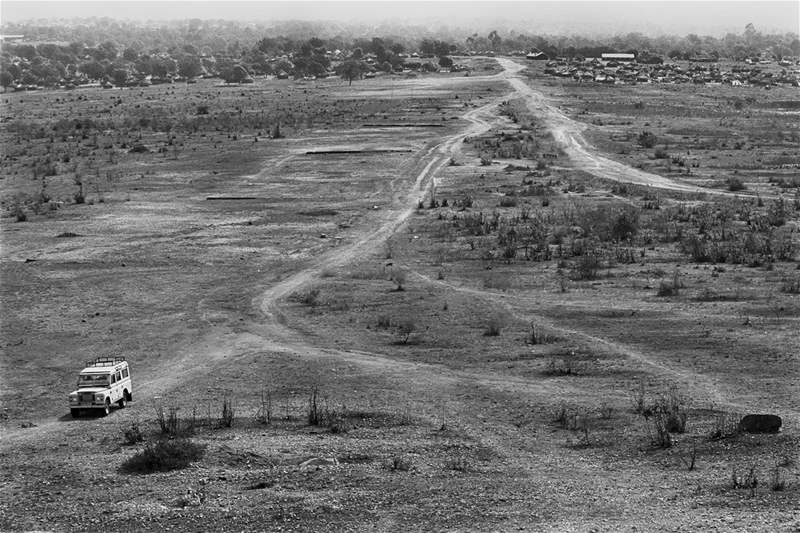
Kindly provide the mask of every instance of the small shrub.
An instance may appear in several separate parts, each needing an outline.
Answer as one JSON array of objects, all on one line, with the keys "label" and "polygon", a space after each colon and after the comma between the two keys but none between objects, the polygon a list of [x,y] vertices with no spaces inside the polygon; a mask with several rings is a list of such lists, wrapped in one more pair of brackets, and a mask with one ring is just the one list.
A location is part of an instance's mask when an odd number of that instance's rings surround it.
[{"label": "small shrub", "polygon": [[16,222],[23,222],[27,221],[27,215],[22,207],[21,203],[16,203],[12,209],[12,216],[15,218]]},{"label": "small shrub", "polygon": [[784,279],[781,289],[782,292],[790,294],[800,294],[800,276],[796,276],[792,278],[788,278]]},{"label": "small shrub", "polygon": [[180,429],[180,422],[178,414],[179,407],[175,406],[170,406],[166,412],[162,404],[155,407],[156,418],[162,434],[169,436],[175,436],[179,435]]},{"label": "small shrub", "polygon": [[386,468],[391,471],[407,471],[411,470],[412,466],[412,462],[411,458],[407,457],[397,456],[393,456],[389,461]]},{"label": "small shrub", "polygon": [[785,478],[781,474],[780,468],[777,464],[773,470],[773,474],[770,486],[771,490],[776,492],[780,491],[784,491],[786,488],[786,482]]},{"label": "small shrub", "polygon": [[739,177],[731,177],[727,178],[726,183],[727,189],[732,192],[741,191],[747,189],[744,183]]},{"label": "small shrub", "polygon": [[688,471],[692,471],[695,469],[696,465],[697,451],[696,444],[693,444],[691,452],[688,458],[681,456],[680,458],[681,460],[687,468]]},{"label": "small shrub", "polygon": [[499,315],[494,315],[488,319],[486,328],[484,332],[484,336],[499,336],[505,326],[505,320]]},{"label": "small shrub", "polygon": [[123,435],[125,444],[130,445],[136,444],[140,442],[143,442],[144,438],[142,433],[137,422],[133,422],[129,427],[123,430]]},{"label": "small shrub", "polygon": [[125,472],[135,474],[144,474],[162,471],[168,471],[185,468],[193,462],[201,459],[205,451],[204,447],[190,440],[182,439],[175,440],[162,440],[146,446],[145,449],[124,461],[121,468]]},{"label": "small shrub", "polygon": [[378,316],[376,324],[376,327],[382,329],[387,329],[391,327],[391,318],[387,315],[383,314]]},{"label": "small shrub", "polygon": [[661,448],[670,448],[673,443],[671,433],[684,433],[688,416],[688,412],[685,399],[677,393],[677,389],[672,387],[667,394],[656,399],[652,405],[642,409],[644,417],[649,423],[651,442],[654,446]]},{"label": "small shrub", "polygon": [[739,434],[739,422],[741,417],[738,414],[725,412],[721,412],[716,415],[714,428],[709,436],[710,440],[718,440],[731,437]]},{"label": "small shrub", "polygon": [[535,323],[531,323],[529,333],[525,339],[527,344],[536,345],[548,344],[553,342],[558,339],[554,336],[546,333],[541,330]]},{"label": "small shrub", "polygon": [[400,344],[407,344],[410,336],[417,328],[415,320],[411,317],[407,317],[399,321],[396,325],[397,333],[399,339]]},{"label": "small shrub", "polygon": [[320,290],[316,288],[307,291],[301,294],[295,295],[295,300],[302,304],[314,307],[320,303],[319,298],[320,294]]},{"label": "small shrub", "polygon": [[659,448],[668,448],[672,446],[672,438],[668,428],[665,413],[655,410],[649,419],[651,425],[650,428],[651,444]]},{"label": "small shrub", "polygon": [[597,279],[601,265],[600,258],[594,253],[587,253],[587,254],[580,256],[575,262],[571,270],[571,278],[576,281],[585,280],[593,280]]},{"label": "small shrub", "polygon": [[307,421],[308,425],[317,426],[321,424],[322,418],[322,414],[319,402],[319,391],[317,387],[313,387],[311,391],[309,398],[307,413]]},{"label": "small shrub", "polygon": [[571,358],[558,360],[554,359],[550,359],[546,368],[543,372],[544,375],[551,376],[559,376],[578,375],[579,373],[576,366]]},{"label": "small shrub", "polygon": [[599,409],[599,415],[601,419],[606,420],[612,419],[614,414],[614,409],[612,405],[606,404],[602,404]]},{"label": "small shrub", "polygon": [[657,296],[662,297],[677,296],[682,288],[682,284],[679,271],[676,269],[673,274],[672,280],[662,280],[659,285]]},{"label": "small shrub", "polygon": [[669,158],[669,154],[668,153],[665,149],[661,148],[656,148],[654,152],[654,158],[657,159],[665,159]]},{"label": "small shrub", "polygon": [[637,138],[638,144],[644,148],[652,148],[656,145],[657,141],[657,137],[651,132],[646,130],[639,134]]},{"label": "small shrub", "polygon": [[674,433],[684,433],[688,416],[687,402],[685,398],[680,395],[675,387],[672,387],[667,394],[656,400],[654,411],[660,412],[664,414],[666,427],[669,432]]},{"label": "small shrub", "polygon": [[235,416],[235,411],[232,400],[228,397],[223,398],[223,403],[219,421],[221,427],[229,428],[232,427]]},{"label": "small shrub", "polygon": [[272,418],[272,395],[270,390],[266,390],[262,387],[260,398],[260,404],[259,409],[256,415],[256,421],[262,424],[267,425],[271,424]]},{"label": "small shrub", "polygon": [[405,285],[407,278],[407,274],[405,270],[400,268],[396,268],[391,271],[390,278],[396,285],[396,291],[400,292],[405,290]]},{"label": "small shrub", "polygon": [[150,151],[148,147],[142,144],[136,144],[128,151],[131,153],[146,153]]},{"label": "small shrub", "polygon": [[553,417],[553,421],[558,425],[563,428],[567,428],[569,426],[569,422],[573,414],[565,404],[560,404],[557,408],[555,412]]},{"label": "small shrub", "polygon": [[516,198],[509,196],[504,196],[504,197],[500,199],[499,206],[507,208],[511,207],[515,207],[519,204]]},{"label": "small shrub", "polygon": [[738,474],[735,468],[732,471],[732,489],[749,489],[752,497],[753,496],[758,485],[758,479],[755,470],[755,466],[751,466],[747,473],[741,476]]}]

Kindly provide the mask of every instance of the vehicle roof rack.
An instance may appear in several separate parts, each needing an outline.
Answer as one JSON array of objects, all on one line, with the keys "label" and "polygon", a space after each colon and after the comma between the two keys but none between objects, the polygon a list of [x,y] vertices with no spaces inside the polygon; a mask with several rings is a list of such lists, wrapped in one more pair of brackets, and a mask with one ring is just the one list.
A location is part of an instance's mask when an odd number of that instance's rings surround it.
[{"label": "vehicle roof rack", "polygon": [[98,357],[93,360],[87,361],[86,366],[89,367],[95,367],[114,366],[119,363],[126,361],[126,358],[120,356],[118,357]]}]

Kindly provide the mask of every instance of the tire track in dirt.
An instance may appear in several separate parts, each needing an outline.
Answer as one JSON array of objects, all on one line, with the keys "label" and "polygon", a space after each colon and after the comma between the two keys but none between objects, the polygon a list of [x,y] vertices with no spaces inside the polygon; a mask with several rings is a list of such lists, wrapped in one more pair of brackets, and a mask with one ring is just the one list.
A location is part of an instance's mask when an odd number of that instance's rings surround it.
[{"label": "tire track in dirt", "polygon": [[655,375],[668,381],[678,382],[689,385],[693,392],[693,397],[703,397],[717,406],[743,410],[745,406],[731,401],[722,395],[715,383],[707,376],[683,369],[674,368],[624,344],[578,330],[560,325],[548,317],[527,310],[519,311],[519,305],[536,305],[533,299],[516,295],[504,294],[459,285],[431,278],[415,270],[412,274],[424,283],[453,291],[472,295],[500,306],[504,311],[518,320],[528,322],[534,321],[539,325],[568,339],[576,340],[588,346],[598,347],[609,353],[623,356],[653,370]]},{"label": "tire track in dirt", "polygon": [[318,278],[324,269],[340,267],[368,254],[384,244],[405,222],[415,210],[418,199],[425,194],[431,185],[434,177],[449,161],[458,144],[462,142],[465,137],[477,135],[490,129],[493,123],[500,119],[491,112],[505,96],[494,99],[489,103],[469,111],[462,118],[472,123],[468,128],[440,143],[428,148],[421,160],[426,165],[416,174],[412,185],[401,200],[395,206],[384,213],[377,229],[373,230],[366,229],[353,243],[335,249],[316,260],[313,265],[288,277],[268,289],[258,297],[257,307],[269,318],[274,319],[279,316],[278,302],[282,299]]},{"label": "tire track in dirt", "polygon": [[507,76],[507,80],[515,90],[518,96],[525,98],[529,109],[539,118],[544,120],[555,139],[577,168],[603,179],[686,193],[701,194],[745,198],[755,198],[753,195],[710,189],[676,181],[665,177],[640,170],[595,153],[581,132],[588,126],[570,118],[553,105],[549,104],[543,94],[535,90],[516,75],[526,66],[505,58],[497,58],[498,62],[512,75]]},{"label": "tire track in dirt", "polygon": [[[254,301],[254,306],[262,311],[267,321],[253,328],[254,333],[233,333],[222,327],[212,328],[196,344],[183,348],[177,356],[137,375],[134,394],[138,397],[158,395],[186,381],[191,374],[211,372],[216,364],[250,354],[268,351],[286,352],[301,355],[332,356],[340,360],[368,366],[378,366],[382,371],[419,369],[428,375],[428,379],[437,382],[452,374],[449,370],[427,365],[394,360],[377,354],[321,348],[304,341],[295,331],[284,325],[279,306],[280,300],[319,278],[324,269],[344,265],[377,249],[402,226],[415,209],[417,200],[430,188],[434,177],[449,160],[465,137],[476,135],[488,130],[500,119],[491,111],[508,95],[504,95],[464,114],[462,118],[470,123],[468,127],[438,143],[427,147],[417,157],[418,163],[412,167],[413,185],[382,215],[377,229],[365,228],[353,243],[335,249],[317,259],[311,266],[284,279],[260,294]],[[0,436],[0,443],[4,448],[69,429],[59,419],[37,419],[34,427],[5,431]],[[268,171],[287,163],[294,154],[269,162]],[[498,78],[501,74],[477,78],[471,81]],[[258,178],[264,175],[263,170],[250,177]]]}]

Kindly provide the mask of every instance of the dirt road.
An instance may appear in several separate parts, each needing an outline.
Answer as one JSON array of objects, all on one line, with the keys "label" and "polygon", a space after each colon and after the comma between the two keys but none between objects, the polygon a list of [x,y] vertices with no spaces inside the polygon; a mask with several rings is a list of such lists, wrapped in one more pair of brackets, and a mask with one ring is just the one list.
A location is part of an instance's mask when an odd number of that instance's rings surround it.
[{"label": "dirt road", "polygon": [[585,139],[582,133],[588,126],[570,118],[554,106],[550,104],[542,94],[532,88],[516,74],[526,67],[507,58],[498,58],[498,62],[504,67],[507,80],[515,90],[518,96],[526,99],[529,109],[540,119],[544,120],[555,139],[567,154],[575,167],[603,179],[689,193],[699,193],[729,196],[751,196],[704,188],[680,182],[631,167],[598,154]]},{"label": "dirt road", "polygon": [[[581,135],[582,126],[569,118],[545,101],[541,94],[529,87],[518,75],[525,65],[500,58],[504,71],[496,75],[483,77],[430,79],[423,81],[432,86],[502,78],[508,82],[515,92],[503,95],[480,107],[469,110],[462,118],[470,123],[466,128],[417,154],[416,163],[410,173],[397,182],[411,185],[396,195],[392,207],[383,211],[377,224],[363,228],[352,241],[321,256],[308,267],[285,278],[254,298],[253,305],[263,313],[263,320],[249,328],[247,333],[237,333],[221,328],[213,328],[195,344],[178,350],[174,357],[155,368],[138,373],[137,386],[142,398],[163,394],[179,383],[177,376],[184,381],[193,373],[211,372],[220,362],[263,350],[334,357],[371,366],[377,365],[386,370],[402,371],[410,369],[409,364],[368,353],[345,351],[312,346],[300,334],[284,324],[280,310],[281,300],[320,279],[323,270],[339,267],[364,257],[378,249],[401,228],[428,190],[439,171],[459,149],[464,138],[481,134],[502,120],[494,111],[500,101],[517,96],[527,98],[531,109],[546,120],[576,166],[604,178],[687,192],[710,192],[706,190],[634,169],[590,152],[588,145]],[[664,375],[687,377],[677,369],[666,368],[623,346],[599,338],[586,339],[603,343],[607,347],[657,369]],[[1,440],[7,445],[19,438],[32,438],[60,427],[56,420],[36,420],[38,427],[5,433]],[[441,378],[446,370],[435,366],[413,364],[414,371],[427,373],[429,379]],[[490,291],[475,291],[476,295],[499,301]],[[727,403],[713,388],[707,393],[716,401]],[[464,288],[450,287],[456,291]]]}]

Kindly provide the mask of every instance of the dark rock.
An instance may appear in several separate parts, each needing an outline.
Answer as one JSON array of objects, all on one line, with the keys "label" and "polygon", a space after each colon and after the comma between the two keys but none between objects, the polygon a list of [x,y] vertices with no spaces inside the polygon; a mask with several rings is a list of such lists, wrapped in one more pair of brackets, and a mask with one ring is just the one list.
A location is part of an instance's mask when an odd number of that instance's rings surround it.
[{"label": "dark rock", "polygon": [[750,414],[743,417],[739,423],[739,430],[746,433],[778,433],[782,424],[782,418],[776,415],[762,414]]}]

